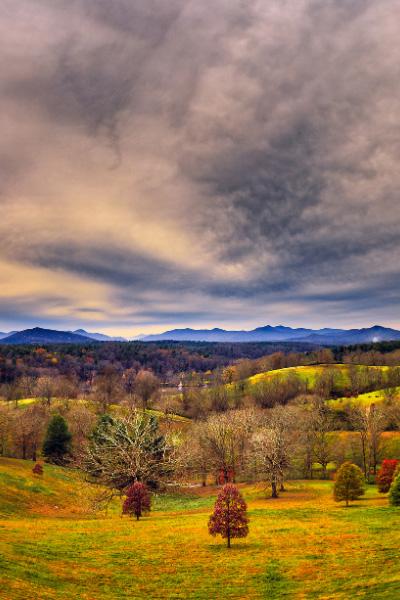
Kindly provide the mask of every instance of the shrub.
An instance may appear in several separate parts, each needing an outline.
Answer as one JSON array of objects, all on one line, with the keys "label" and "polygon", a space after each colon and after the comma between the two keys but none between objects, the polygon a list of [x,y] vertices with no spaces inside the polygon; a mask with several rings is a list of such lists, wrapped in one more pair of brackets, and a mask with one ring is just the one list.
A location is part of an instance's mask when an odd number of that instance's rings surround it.
[{"label": "shrub", "polygon": [[389,499],[389,504],[392,506],[400,506],[400,473],[395,476],[395,477],[390,487],[388,499]]},{"label": "shrub", "polygon": [[390,459],[385,459],[382,463],[382,467],[378,474],[376,478],[378,485],[378,491],[381,493],[387,493],[393,480],[395,475],[396,469],[399,463],[396,459],[388,460]]},{"label": "shrub", "polygon": [[122,513],[131,516],[136,516],[137,521],[145,513],[151,512],[151,498],[146,485],[141,482],[136,482],[127,490],[127,494],[123,506]]},{"label": "shrub", "polygon": [[36,463],[32,470],[33,474],[40,476],[42,476],[44,473],[43,468],[40,464]]},{"label": "shrub", "polygon": [[208,521],[208,529],[210,534],[214,536],[221,534],[222,538],[227,540],[227,547],[230,548],[230,540],[234,538],[242,538],[247,536],[249,531],[248,524],[249,520],[247,517],[247,505],[238,489],[234,485],[228,484],[223,486],[214,505],[214,510]]},{"label": "shrub", "polygon": [[333,489],[333,495],[334,501],[339,502],[345,500],[346,502],[346,506],[348,506],[349,501],[353,501],[364,495],[365,491],[364,486],[364,478],[361,469],[357,466],[346,461],[339,469],[336,476]]}]

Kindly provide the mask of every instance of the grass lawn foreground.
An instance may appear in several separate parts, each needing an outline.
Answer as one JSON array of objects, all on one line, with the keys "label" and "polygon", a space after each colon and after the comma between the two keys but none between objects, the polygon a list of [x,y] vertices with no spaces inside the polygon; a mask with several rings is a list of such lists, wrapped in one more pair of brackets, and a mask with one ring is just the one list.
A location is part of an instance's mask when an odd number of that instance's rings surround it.
[{"label": "grass lawn foreground", "polygon": [[31,472],[33,462],[0,458],[0,600],[82,599],[86,600],[153,599],[316,599],[320,600],[360,598],[397,600],[400,596],[400,575],[398,564],[400,543],[399,510],[388,506],[387,496],[378,494],[376,486],[369,486],[365,497],[347,508],[332,501],[332,482],[292,482],[276,501],[268,498],[262,486],[240,485],[249,508],[250,533],[247,538],[233,541],[229,551],[224,540],[208,536],[207,521],[217,492],[216,488],[199,489],[199,495],[155,496],[153,513],[138,522],[121,516],[119,503],[107,513],[95,518],[85,511],[84,487],[74,473],[46,465],[44,478],[36,477]]}]

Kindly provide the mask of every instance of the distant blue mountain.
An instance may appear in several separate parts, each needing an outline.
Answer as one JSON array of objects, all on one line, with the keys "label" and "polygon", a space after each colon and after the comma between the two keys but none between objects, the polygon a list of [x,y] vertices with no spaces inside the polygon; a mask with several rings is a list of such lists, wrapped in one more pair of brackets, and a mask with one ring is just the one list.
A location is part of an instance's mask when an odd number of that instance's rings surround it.
[{"label": "distant blue mountain", "polygon": [[320,334],[319,332],[315,332],[301,339],[301,341],[325,345],[350,345],[362,343],[371,343],[385,341],[393,341],[400,340],[400,331],[376,325],[369,328],[345,330],[340,332],[325,334]]},{"label": "distant blue mountain", "polygon": [[123,342],[127,341],[125,338],[116,336],[116,337],[107,336],[107,335],[99,333],[90,333],[82,329],[78,329],[73,332],[72,333],[90,338],[99,341],[123,341]]},{"label": "distant blue mountain", "polygon": [[93,342],[93,340],[87,337],[75,334],[70,332],[60,331],[36,327],[34,328],[25,330],[14,334],[2,339],[1,344],[27,344],[72,343],[84,343]]},{"label": "distant blue mountain", "polygon": [[[300,328],[293,329],[289,327],[281,326],[272,327],[268,325],[249,331],[228,331],[218,328],[210,330],[180,329],[171,330],[157,335],[150,335],[141,337],[140,341],[148,342],[169,340],[174,341],[230,342],[298,342],[322,345],[333,346],[396,340],[400,340],[400,331],[376,325],[369,328],[347,330],[326,328],[315,330]],[[82,329],[73,332],[67,331],[60,331],[36,327],[19,332],[10,332],[10,334],[0,334],[0,343],[5,344],[84,343],[114,341],[128,341],[121,337],[114,338],[98,333],[89,333]]]},{"label": "distant blue mountain", "polygon": [[145,336],[141,341],[160,341],[164,340],[187,341],[230,342],[273,342],[296,341],[324,345],[345,345],[369,342],[400,340],[400,331],[375,325],[370,328],[345,330],[341,329],[325,328],[318,330],[303,328],[293,329],[289,327],[268,325],[249,331],[228,331],[217,328],[211,330],[177,329],[154,335]]},{"label": "distant blue mountain", "polygon": [[2,340],[2,339],[15,334],[19,332],[17,331],[13,331],[6,333],[0,332],[0,340]]}]

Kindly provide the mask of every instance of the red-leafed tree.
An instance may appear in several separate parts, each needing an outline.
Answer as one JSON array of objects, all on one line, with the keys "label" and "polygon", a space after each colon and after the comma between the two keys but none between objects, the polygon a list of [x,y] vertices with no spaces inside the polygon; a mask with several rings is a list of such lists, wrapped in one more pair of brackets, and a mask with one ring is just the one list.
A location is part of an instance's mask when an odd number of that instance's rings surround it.
[{"label": "red-leafed tree", "polygon": [[394,478],[395,474],[397,468],[399,463],[396,459],[389,460],[389,459],[383,460],[381,469],[378,473],[376,479],[378,486],[378,491],[381,493],[387,493]]},{"label": "red-leafed tree", "polygon": [[32,470],[33,474],[42,476],[44,472],[43,469],[43,467],[39,464],[37,463]]},{"label": "red-leafed tree", "polygon": [[214,506],[214,510],[208,521],[208,529],[210,534],[214,536],[221,534],[222,538],[227,540],[227,547],[230,548],[230,540],[234,538],[242,538],[247,536],[249,531],[248,525],[249,521],[247,517],[247,506],[242,495],[234,485],[226,484],[220,491]]},{"label": "red-leafed tree", "polygon": [[126,497],[123,506],[122,512],[131,516],[136,516],[137,521],[145,513],[151,512],[151,498],[146,485],[141,482],[135,482],[127,491]]}]

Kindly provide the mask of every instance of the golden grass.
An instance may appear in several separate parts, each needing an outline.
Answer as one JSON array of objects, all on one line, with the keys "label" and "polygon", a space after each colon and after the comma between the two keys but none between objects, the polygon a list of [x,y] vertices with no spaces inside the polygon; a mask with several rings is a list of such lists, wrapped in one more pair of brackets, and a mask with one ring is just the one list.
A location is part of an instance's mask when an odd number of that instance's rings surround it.
[{"label": "golden grass", "polygon": [[[400,576],[398,569],[398,551],[400,540],[397,509],[388,507],[386,496],[378,494],[375,486],[369,486],[366,497],[347,509],[332,500],[332,482],[291,482],[277,500],[266,498],[265,486],[239,484],[249,506],[250,532],[247,538],[233,541],[231,550],[227,549],[223,540],[208,536],[207,523],[217,487],[193,488],[189,492],[199,494],[201,508],[154,512],[138,522],[116,513],[94,519],[79,510],[79,477],[62,469],[45,465],[44,487],[56,496],[46,499],[46,493],[29,490],[27,486],[34,482],[29,474],[31,463],[0,458],[0,473],[3,477],[0,498],[0,529],[3,542],[0,547],[0,600],[71,600],[79,597],[87,600],[152,599],[208,600],[213,599],[306,599],[347,600],[354,598],[399,600]],[[54,497],[65,512],[53,514],[50,509]],[[6,495],[15,495],[14,512],[10,512]]]}]

